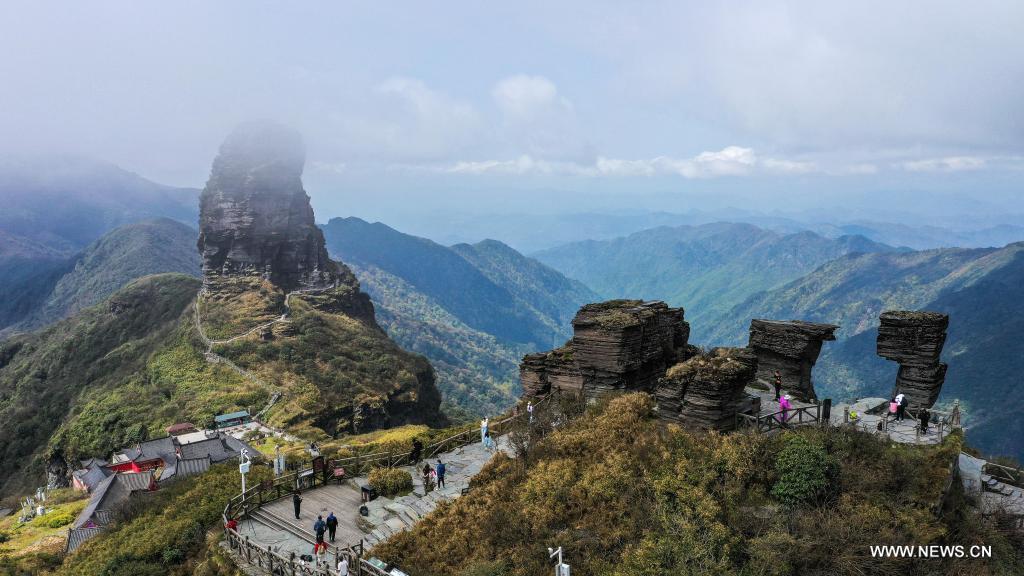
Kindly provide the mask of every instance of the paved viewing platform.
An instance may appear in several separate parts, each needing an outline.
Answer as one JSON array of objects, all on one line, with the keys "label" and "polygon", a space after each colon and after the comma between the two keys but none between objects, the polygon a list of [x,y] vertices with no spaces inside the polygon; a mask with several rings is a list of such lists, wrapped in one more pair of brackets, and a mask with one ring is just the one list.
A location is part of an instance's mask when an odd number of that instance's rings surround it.
[{"label": "paved viewing platform", "polygon": [[[239,523],[238,533],[264,548],[268,546],[282,556],[310,554],[316,539],[312,527],[318,515],[325,517],[332,511],[339,521],[335,542],[327,542],[332,547],[345,548],[363,543],[365,547],[370,547],[398,532],[408,529],[443,502],[460,497],[468,487],[470,481],[495,454],[478,442],[439,455],[446,468],[446,487],[425,492],[422,480],[423,460],[416,466],[399,467],[412,475],[414,486],[411,493],[393,498],[380,497],[366,504],[369,513],[366,517],[360,516],[361,489],[366,483],[366,477],[356,477],[337,484],[332,484],[303,491],[300,519],[295,520],[292,498],[286,497],[260,507]],[[511,455],[507,437],[499,437],[496,448]],[[438,462],[435,456],[428,461],[432,467]]]}]

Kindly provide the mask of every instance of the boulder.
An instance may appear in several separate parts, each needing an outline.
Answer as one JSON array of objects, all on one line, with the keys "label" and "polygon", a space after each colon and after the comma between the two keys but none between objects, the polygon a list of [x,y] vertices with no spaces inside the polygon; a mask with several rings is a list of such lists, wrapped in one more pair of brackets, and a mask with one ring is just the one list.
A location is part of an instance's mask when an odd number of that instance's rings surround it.
[{"label": "boulder", "polygon": [[727,431],[735,428],[737,412],[746,399],[744,388],[752,382],[758,369],[758,355],[746,348],[717,348],[708,353],[697,355],[671,367],[657,385],[655,392],[659,418],[691,429]]},{"label": "boulder", "polygon": [[877,340],[877,352],[879,356],[899,363],[895,391],[906,395],[912,408],[931,407],[939,397],[948,366],[940,361],[941,353],[945,342],[949,320],[946,314],[924,311],[886,311],[881,314]]},{"label": "boulder", "polygon": [[838,325],[805,322],[797,320],[780,321],[753,319],[750,326],[749,348],[757,355],[758,361],[756,379],[772,387],[775,371],[779,371],[782,381],[782,387],[802,401],[811,401],[816,399],[812,378],[812,371],[821,350],[823,341],[834,341]]}]

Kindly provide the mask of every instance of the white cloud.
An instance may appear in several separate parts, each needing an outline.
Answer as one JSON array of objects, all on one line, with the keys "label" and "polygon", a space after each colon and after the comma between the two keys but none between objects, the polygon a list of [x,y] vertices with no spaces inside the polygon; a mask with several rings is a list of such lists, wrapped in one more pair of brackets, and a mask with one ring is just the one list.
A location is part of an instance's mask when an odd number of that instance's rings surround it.
[{"label": "white cloud", "polygon": [[989,164],[985,158],[973,156],[951,156],[949,157],[924,159],[904,162],[898,165],[905,170],[913,172],[953,172],[975,170],[979,170],[984,168]]},{"label": "white cloud", "polygon": [[464,161],[440,168],[442,172],[462,174],[484,174],[491,173],[521,175],[526,174],[557,174],[593,177],[600,176],[628,177],[637,176],[676,175],[691,179],[762,174],[793,175],[809,173],[818,170],[817,166],[811,162],[771,158],[760,158],[753,149],[737,146],[729,146],[718,151],[706,151],[690,158],[676,158],[661,156],[649,159],[623,159],[598,156],[592,164],[573,161],[548,160],[527,155],[522,155],[512,160]]},{"label": "white cloud", "polygon": [[491,95],[501,115],[500,134],[503,143],[512,150],[546,158],[579,157],[586,147],[581,136],[572,102],[560,94],[555,84],[544,76],[514,75],[498,81],[492,89]]},{"label": "white cloud", "polygon": [[558,94],[557,88],[553,82],[542,76],[516,75],[499,80],[492,90],[492,97],[499,108],[507,118],[519,121],[531,121],[544,118],[551,114],[570,114],[574,111],[571,102]]}]

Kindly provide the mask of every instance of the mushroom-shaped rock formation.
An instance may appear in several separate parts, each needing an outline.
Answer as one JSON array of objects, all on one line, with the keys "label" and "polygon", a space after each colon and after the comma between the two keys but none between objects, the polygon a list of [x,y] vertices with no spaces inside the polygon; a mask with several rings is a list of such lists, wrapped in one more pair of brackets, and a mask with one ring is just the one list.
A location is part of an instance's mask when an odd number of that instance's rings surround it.
[{"label": "mushroom-shaped rock formation", "polygon": [[935,312],[919,311],[886,311],[881,314],[877,340],[877,353],[881,357],[898,362],[900,366],[897,375],[895,391],[907,395],[911,407],[917,408],[922,407],[930,408],[939,397],[948,365],[939,362],[949,322],[948,315]]},{"label": "mushroom-shaped rock formation", "polygon": [[673,366],[659,382],[655,392],[659,417],[691,429],[727,431],[735,428],[737,411],[745,396],[744,388],[752,382],[758,369],[758,357],[748,348],[717,348],[706,354],[700,354]]},{"label": "mushroom-shaped rock formation", "polygon": [[574,336],[565,346],[549,352],[526,355],[520,366],[521,381],[526,395],[543,394],[552,389],[576,392],[591,398],[610,392],[636,390],[651,390],[667,368],[688,354],[689,325],[684,321],[684,311],[680,308],[672,308],[660,301],[615,300],[582,306],[573,320]]},{"label": "mushroom-shaped rock formation", "polygon": [[805,322],[796,320],[780,321],[753,319],[750,326],[749,348],[753,350],[758,359],[756,378],[771,386],[774,380],[774,371],[779,371],[782,381],[782,386],[800,400],[809,401],[816,399],[812,378],[812,370],[820,353],[823,342],[835,340],[834,333],[838,325]]}]

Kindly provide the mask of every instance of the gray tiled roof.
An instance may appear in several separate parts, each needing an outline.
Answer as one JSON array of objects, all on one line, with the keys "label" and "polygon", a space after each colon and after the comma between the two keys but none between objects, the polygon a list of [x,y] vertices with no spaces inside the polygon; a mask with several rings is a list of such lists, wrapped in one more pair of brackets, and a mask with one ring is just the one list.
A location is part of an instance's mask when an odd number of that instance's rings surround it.
[{"label": "gray tiled roof", "polygon": [[183,478],[204,473],[211,467],[211,460],[208,456],[203,458],[183,459],[179,461],[177,470],[179,478]]},{"label": "gray tiled roof", "polygon": [[73,529],[69,530],[66,552],[73,552],[83,543],[89,539],[98,535],[103,531],[103,528],[96,527],[98,528],[87,528]]}]

